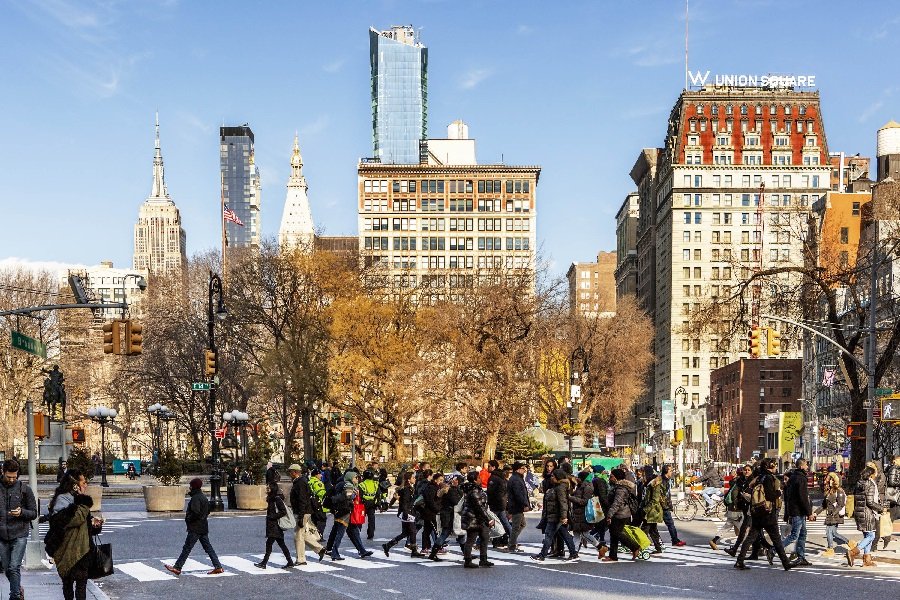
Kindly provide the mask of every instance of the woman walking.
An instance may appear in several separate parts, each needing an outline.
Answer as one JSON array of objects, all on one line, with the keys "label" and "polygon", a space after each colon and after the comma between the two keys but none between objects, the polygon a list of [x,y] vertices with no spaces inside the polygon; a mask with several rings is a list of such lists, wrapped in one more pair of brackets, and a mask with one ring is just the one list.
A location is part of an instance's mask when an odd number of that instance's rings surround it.
[{"label": "woman walking", "polygon": [[546,521],[543,544],[541,550],[538,554],[531,556],[532,560],[543,561],[548,556],[553,542],[557,535],[561,535],[564,542],[569,551],[568,560],[578,559],[578,553],[572,536],[569,532],[568,527],[570,513],[568,476],[564,470],[557,468],[550,476],[551,487],[544,494],[542,520]]},{"label": "woman walking", "polygon": [[65,600],[86,600],[86,590],[91,543],[91,536],[101,533],[102,521],[92,517],[90,512],[93,502],[91,497],[85,494],[87,482],[82,473],[75,469],[70,469],[64,476],[55,491],[48,508],[50,516],[50,528],[60,533],[57,547],[53,549],[52,556],[63,585],[63,595]]},{"label": "woman walking", "polygon": [[265,569],[275,543],[279,546],[285,556],[286,564],[281,568],[288,569],[295,565],[284,539],[284,532],[279,524],[279,520],[288,514],[284,497],[276,481],[272,481],[267,484],[267,508],[265,521],[266,535],[266,547],[265,554],[261,562],[255,564],[256,568]]},{"label": "woman walking", "polygon": [[884,509],[880,503],[876,480],[877,471],[868,465],[863,470],[855,491],[855,499],[853,516],[858,530],[862,531],[864,536],[857,546],[850,549],[846,554],[848,565],[852,567],[856,558],[862,554],[864,567],[873,567],[877,566],[871,555],[872,546],[876,539],[876,531],[880,515]]},{"label": "woman walking", "polygon": [[658,524],[663,522],[662,498],[663,488],[661,478],[656,476],[652,466],[646,464],[641,472],[644,483],[642,503],[643,521],[641,526],[653,542],[655,549],[650,553],[657,554],[663,552],[658,528]]},{"label": "woman walking", "polygon": [[398,503],[398,517],[401,521],[402,525],[401,533],[391,540],[382,545],[385,555],[389,557],[390,549],[405,538],[407,542],[406,546],[411,552],[411,557],[426,557],[423,553],[419,552],[416,546],[416,520],[414,512],[413,481],[414,471],[405,471],[398,478],[398,488],[389,506]]},{"label": "woman walking", "polygon": [[[488,513],[489,508],[486,493],[480,484],[478,472],[470,472],[467,476],[467,481],[463,486],[464,501],[461,517],[461,526],[466,532],[466,539],[463,545],[464,559],[464,568],[493,567],[493,563],[488,560],[488,543],[490,539],[490,531],[494,524]],[[473,562],[473,548],[477,538],[480,559],[477,565]]]},{"label": "woman walking", "polygon": [[587,480],[592,471],[583,470],[579,472],[577,476],[578,483],[569,498],[571,503],[570,522],[570,530],[573,536],[578,536],[580,540],[578,548],[589,546],[596,549],[596,543],[587,533],[593,528],[593,524],[587,522],[585,511],[587,505],[594,496],[594,485]]},{"label": "woman walking", "polygon": [[362,559],[374,553],[365,549],[360,538],[360,526],[351,524],[350,520],[353,504],[359,493],[358,486],[358,473],[349,469],[344,475],[342,481],[336,486],[332,499],[332,511],[334,515],[334,521],[325,550],[330,553],[330,557],[334,561],[345,560],[340,555],[339,550],[345,531]]},{"label": "woman walking", "polygon": [[856,545],[838,533],[838,528],[844,521],[846,502],[846,494],[840,484],[840,479],[837,473],[831,471],[827,476],[825,482],[824,496],[822,506],[815,511],[817,515],[825,510],[826,542],[827,546],[821,556],[831,556],[835,555],[834,546],[842,543],[851,549]]}]

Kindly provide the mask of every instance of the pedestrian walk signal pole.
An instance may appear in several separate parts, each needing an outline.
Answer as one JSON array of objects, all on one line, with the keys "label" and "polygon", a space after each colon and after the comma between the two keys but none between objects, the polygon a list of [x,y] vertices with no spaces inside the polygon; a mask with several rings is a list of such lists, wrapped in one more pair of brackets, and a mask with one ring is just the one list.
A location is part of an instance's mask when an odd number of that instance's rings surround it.
[{"label": "pedestrian walk signal pole", "polygon": [[[28,471],[29,483],[35,498],[38,502],[37,467],[37,454],[36,449],[33,404],[32,400],[27,400],[26,405],[28,457]],[[43,568],[42,560],[43,556],[43,544],[38,535],[38,516],[30,524],[30,531],[28,540],[26,544],[25,568],[30,570]],[[38,503],[37,514],[40,515],[40,508]],[[63,445],[66,439],[63,435]]]}]

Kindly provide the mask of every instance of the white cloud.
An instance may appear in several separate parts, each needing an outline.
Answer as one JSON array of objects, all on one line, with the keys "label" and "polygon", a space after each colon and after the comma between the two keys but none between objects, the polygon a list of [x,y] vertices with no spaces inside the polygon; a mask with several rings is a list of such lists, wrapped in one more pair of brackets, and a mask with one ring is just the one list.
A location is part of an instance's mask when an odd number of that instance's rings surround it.
[{"label": "white cloud", "polygon": [[857,118],[858,122],[862,124],[866,122],[880,111],[891,97],[897,92],[900,87],[896,86],[892,86],[885,89],[880,93],[879,97],[862,110]]},{"label": "white cloud", "polygon": [[477,68],[469,71],[462,76],[460,80],[460,87],[466,90],[473,89],[479,85],[483,81],[489,77],[492,73],[491,69]]},{"label": "white cloud", "polygon": [[530,25],[520,24],[515,31],[519,35],[527,35],[531,34],[534,30]]},{"label": "white cloud", "polygon": [[66,263],[55,261],[35,261],[28,259],[16,257],[0,258],[0,271],[25,271],[35,273],[48,272],[54,275],[55,280],[62,280],[67,276],[69,270],[81,270],[89,268],[85,265]]},{"label": "white cloud", "polygon": [[328,73],[336,73],[340,71],[346,63],[346,59],[341,58],[333,61],[322,66],[322,70]]}]

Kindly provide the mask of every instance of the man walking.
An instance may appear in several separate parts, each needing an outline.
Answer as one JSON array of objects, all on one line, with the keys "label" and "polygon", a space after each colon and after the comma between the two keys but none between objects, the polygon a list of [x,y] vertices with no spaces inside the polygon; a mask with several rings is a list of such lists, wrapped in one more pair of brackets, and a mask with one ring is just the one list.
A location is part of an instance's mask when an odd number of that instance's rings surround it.
[{"label": "man walking", "polygon": [[774,549],[781,560],[784,570],[788,570],[798,565],[789,561],[782,544],[777,522],[778,514],[782,498],[782,491],[779,479],[775,474],[777,466],[774,460],[770,458],[765,458],[761,466],[760,475],[752,480],[748,487],[751,494],[750,506],[751,528],[742,545],[734,568],[742,570],[750,569],[744,562],[746,555],[762,531],[767,532],[772,540]]},{"label": "man walking", "polygon": [[500,549],[506,548],[511,531],[511,527],[506,513],[508,492],[508,484],[506,476],[507,471],[501,469],[497,460],[491,460],[487,469],[491,472],[487,486],[487,497],[490,510],[494,512],[501,524],[504,530],[504,536],[493,540],[494,547]]},{"label": "man walking", "polygon": [[360,495],[366,511],[367,525],[367,539],[370,540],[374,539],[375,531],[375,514],[377,503],[377,497],[379,489],[379,484],[375,477],[374,471],[367,469],[363,474],[362,480],[359,484]]},{"label": "man walking", "polygon": [[532,507],[529,498],[529,494],[524,477],[527,470],[526,464],[516,461],[512,466],[512,473],[507,483],[507,495],[506,510],[510,524],[508,547],[508,552],[517,552],[521,551],[518,546],[518,537],[525,527],[526,523],[525,512],[530,511]]},{"label": "man walking", "polygon": [[288,471],[292,481],[292,486],[290,494],[290,505],[295,517],[296,524],[294,529],[295,545],[298,566],[306,564],[306,545],[310,546],[318,554],[320,559],[324,556],[325,551],[318,539],[318,532],[312,521],[312,515],[314,511],[314,505],[308,479],[303,473],[303,468],[297,463],[290,465]]},{"label": "man walking", "polygon": [[199,541],[211,560],[214,568],[206,574],[215,575],[225,573],[216,553],[209,540],[208,516],[210,511],[208,499],[202,491],[202,479],[196,478],[189,483],[190,489],[189,493],[190,499],[187,506],[185,519],[187,527],[187,536],[181,553],[174,565],[164,564],[166,569],[176,575],[180,575],[183,566],[191,552],[195,544]]},{"label": "man walking", "polygon": [[790,534],[782,540],[782,545],[786,547],[792,543],[796,544],[794,552],[797,556],[796,566],[808,566],[812,565],[806,560],[805,545],[807,535],[806,520],[816,520],[812,513],[812,508],[808,491],[808,482],[807,478],[808,464],[805,459],[801,458],[795,462],[795,468],[791,472],[784,492],[785,514],[785,521],[789,523],[791,527]]},{"label": "man walking", "polygon": [[22,600],[24,595],[21,585],[20,571],[29,532],[29,524],[37,515],[36,501],[31,487],[23,485],[18,479],[20,466],[16,460],[11,459],[3,462],[3,472],[2,489],[0,489],[0,557],[10,588],[9,600]]},{"label": "man walking", "polygon": [[671,491],[672,475],[672,469],[671,465],[664,465],[661,470],[661,474],[663,487],[662,494],[663,519],[670,535],[673,546],[681,547],[686,545],[684,541],[680,540],[674,521],[672,513]]}]

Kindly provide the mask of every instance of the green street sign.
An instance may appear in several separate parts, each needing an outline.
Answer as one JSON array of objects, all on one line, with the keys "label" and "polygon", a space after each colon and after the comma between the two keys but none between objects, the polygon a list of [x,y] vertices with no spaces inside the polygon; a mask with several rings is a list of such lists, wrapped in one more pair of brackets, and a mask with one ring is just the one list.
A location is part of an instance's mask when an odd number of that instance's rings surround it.
[{"label": "green street sign", "polygon": [[197,391],[207,391],[211,389],[211,384],[208,382],[193,382],[192,385],[192,390]]},{"label": "green street sign", "polygon": [[35,339],[25,335],[17,331],[12,331],[11,343],[12,347],[38,356],[45,359],[47,358],[47,348],[45,344]]},{"label": "green street sign", "polygon": [[890,388],[877,388],[875,391],[875,396],[878,397],[888,396],[893,395],[894,391]]}]

